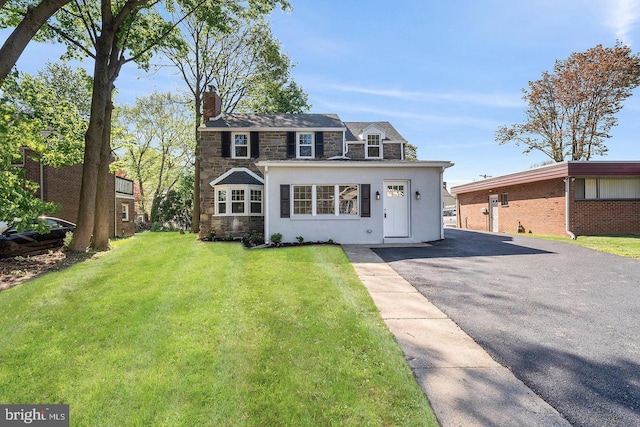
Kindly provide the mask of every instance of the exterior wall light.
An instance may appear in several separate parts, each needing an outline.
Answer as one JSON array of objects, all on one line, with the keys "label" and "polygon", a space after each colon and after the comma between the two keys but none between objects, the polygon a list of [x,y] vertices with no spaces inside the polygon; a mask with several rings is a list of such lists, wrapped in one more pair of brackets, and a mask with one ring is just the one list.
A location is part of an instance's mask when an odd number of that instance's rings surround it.
[{"label": "exterior wall light", "polygon": [[415,194],[417,200],[420,200],[421,199],[421,195],[419,191],[416,191]]},{"label": "exterior wall light", "polygon": [[376,195],[375,196],[376,200],[380,200],[380,192],[378,191],[376,191]]}]

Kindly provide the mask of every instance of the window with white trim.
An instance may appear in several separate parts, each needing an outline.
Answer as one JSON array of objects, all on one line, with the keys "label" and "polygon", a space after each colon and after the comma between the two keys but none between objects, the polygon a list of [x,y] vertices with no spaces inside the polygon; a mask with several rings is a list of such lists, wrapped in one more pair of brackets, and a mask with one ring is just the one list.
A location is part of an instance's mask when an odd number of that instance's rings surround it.
[{"label": "window with white trim", "polygon": [[348,184],[326,185],[292,185],[292,201],[293,207],[292,211],[294,216],[355,216],[359,214],[358,201],[359,186],[355,184]]},{"label": "window with white trim", "polygon": [[263,186],[239,185],[235,185],[216,186],[215,191],[215,211],[216,215],[231,215],[238,216],[263,215]]},{"label": "window with white trim", "polygon": [[380,134],[366,134],[366,149],[365,158],[382,158],[382,150],[381,139]]},{"label": "window with white trim", "polygon": [[232,158],[249,158],[250,154],[249,137],[249,133],[233,133],[233,139]]},{"label": "window with white trim", "polygon": [[129,220],[129,204],[127,203],[123,203],[122,206],[121,218],[123,222],[128,222]]},{"label": "window with white trim", "polygon": [[297,133],[296,146],[296,153],[298,158],[314,158],[314,133]]},{"label": "window with white trim", "polygon": [[501,196],[501,206],[505,207],[509,205],[508,193],[502,193]]}]

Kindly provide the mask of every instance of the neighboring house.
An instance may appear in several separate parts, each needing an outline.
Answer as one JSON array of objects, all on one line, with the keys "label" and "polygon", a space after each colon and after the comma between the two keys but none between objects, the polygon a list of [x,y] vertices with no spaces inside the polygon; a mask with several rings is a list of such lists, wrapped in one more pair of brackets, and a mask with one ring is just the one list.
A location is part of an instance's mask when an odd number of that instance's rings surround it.
[{"label": "neighboring house", "polygon": [[451,192],[458,197],[458,225],[463,228],[499,232],[530,232],[540,234],[563,235],[573,237],[580,235],[640,234],[640,161],[627,162],[605,161],[570,161],[453,187]]},{"label": "neighboring house", "polygon": [[[30,154],[23,151],[21,162],[15,162],[13,166],[25,168],[25,178],[36,183],[40,186],[35,195],[42,200],[58,204],[60,209],[52,215],[76,224],[78,215],[83,164],[79,164],[57,168],[45,165],[31,158]],[[110,201],[109,215],[111,219],[109,227],[109,237],[133,235],[134,231],[135,207],[134,202],[133,181],[113,174],[109,174],[108,187]]]},{"label": "neighboring house", "polygon": [[338,243],[376,243],[432,241],[442,239],[442,178],[444,169],[453,165],[446,161],[404,161],[405,139],[387,122],[342,122],[336,114],[221,114],[219,98],[215,92],[207,92],[204,98],[204,124],[201,128],[201,181],[201,237],[244,237],[252,233],[263,233],[268,242],[272,234],[281,233],[283,242],[295,242],[298,236],[307,241],[334,241]]}]

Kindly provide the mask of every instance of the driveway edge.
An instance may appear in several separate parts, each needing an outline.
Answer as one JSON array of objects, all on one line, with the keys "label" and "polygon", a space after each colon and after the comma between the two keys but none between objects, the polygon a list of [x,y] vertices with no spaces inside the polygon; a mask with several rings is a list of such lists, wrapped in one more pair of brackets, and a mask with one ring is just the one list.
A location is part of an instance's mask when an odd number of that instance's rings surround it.
[{"label": "driveway edge", "polygon": [[508,368],[502,366],[440,310],[421,294],[367,246],[357,245],[344,245],[343,249],[377,307],[385,323],[404,353],[407,362],[431,404],[438,420],[444,426],[570,426],[567,420],[514,376]]}]

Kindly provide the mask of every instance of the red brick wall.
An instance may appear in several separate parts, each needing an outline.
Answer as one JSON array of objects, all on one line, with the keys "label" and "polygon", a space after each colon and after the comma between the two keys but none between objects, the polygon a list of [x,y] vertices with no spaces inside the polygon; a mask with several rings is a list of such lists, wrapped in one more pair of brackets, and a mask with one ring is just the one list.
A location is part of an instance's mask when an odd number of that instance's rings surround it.
[{"label": "red brick wall", "polygon": [[[24,168],[26,178],[42,186],[35,194],[39,197],[43,196],[45,201],[59,205],[59,211],[49,214],[77,224],[83,164],[79,164],[57,168],[42,166],[42,182],[40,164],[26,156]],[[109,205],[109,233],[110,237],[116,236],[116,227],[117,225],[117,235],[121,237],[123,228],[126,236],[134,234],[135,209],[132,200],[123,199],[130,205],[130,222],[123,224],[121,218],[121,205],[117,206],[117,216],[115,220],[119,221],[118,225],[114,222],[115,208],[115,175],[110,173],[108,183]]]},{"label": "red brick wall", "polygon": [[[489,231],[489,215],[481,212],[481,208],[486,208],[489,213],[489,195],[498,195],[499,199],[498,216],[498,232],[517,233],[519,223],[524,227],[525,231],[540,234],[546,234],[561,235],[565,234],[565,212],[564,183],[562,179],[556,179],[506,187],[498,187],[491,190],[480,191],[458,195],[460,207],[459,217],[460,227],[485,231]],[[507,193],[509,201],[508,206],[500,206],[500,198],[503,193]]]},{"label": "red brick wall", "polygon": [[[564,195],[565,185],[561,178],[525,184],[494,188],[492,192],[480,191],[458,195],[459,205],[459,227],[483,231],[489,231],[489,215],[481,214],[481,208],[489,209],[489,195],[507,193],[509,198],[509,207],[499,207],[499,232],[513,233],[517,231],[518,220],[527,232],[566,236],[566,208]],[[640,234],[640,200],[574,200],[574,186],[572,182],[570,189],[571,210],[570,215],[570,230],[576,235]]]},{"label": "red brick wall", "polygon": [[[134,199],[118,197],[116,199],[116,233],[118,237],[127,236],[132,236],[135,232],[135,218],[136,214],[135,207],[135,203]],[[128,221],[123,221],[122,216],[122,205],[126,203],[129,207],[129,217]]]},{"label": "red brick wall", "polygon": [[572,231],[577,235],[633,234],[640,234],[640,200],[578,200],[573,204],[571,222]]}]

